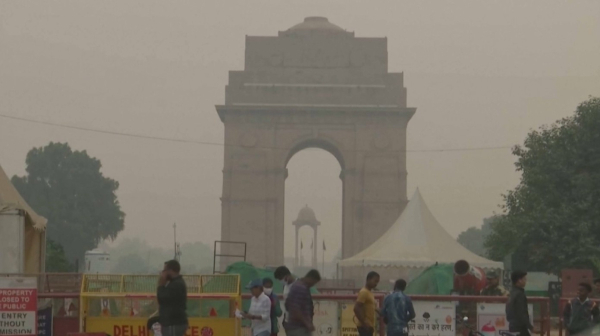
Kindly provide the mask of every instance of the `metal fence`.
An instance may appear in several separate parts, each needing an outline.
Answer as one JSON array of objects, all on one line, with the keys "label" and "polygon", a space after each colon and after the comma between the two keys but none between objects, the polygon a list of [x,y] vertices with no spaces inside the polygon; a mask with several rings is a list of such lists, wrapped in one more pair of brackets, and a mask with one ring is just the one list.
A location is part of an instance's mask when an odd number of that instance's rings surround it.
[{"label": "metal fence", "polygon": [[[81,286],[81,293],[85,295],[97,295],[133,293],[140,294],[151,294],[155,293],[158,280],[158,275],[123,275],[101,274],[85,274]],[[183,277],[187,285],[188,293],[193,294],[222,294],[226,295],[239,294],[240,288],[240,279],[238,275],[219,274],[217,275],[184,275]]]},{"label": "metal fence", "polygon": [[[42,304],[52,304],[54,316],[53,326],[54,336],[67,336],[68,333],[80,331],[81,291],[96,301],[108,293],[121,297],[119,307],[134,306],[139,307],[143,306],[147,307],[139,316],[144,317],[157,308],[154,296],[158,276],[120,275],[86,275],[85,279],[81,274],[39,274],[34,276],[38,279],[38,298]],[[186,276],[191,306],[195,306],[193,296],[204,294],[206,300],[209,296],[216,300],[223,300],[222,310],[216,313],[221,316],[229,316],[238,307],[227,301],[231,294],[219,295],[239,291],[239,281],[236,276],[218,275],[207,275],[205,276]],[[350,291],[346,288],[339,288],[332,294],[321,294],[312,296],[316,305],[329,308],[334,316],[329,317],[340,334],[354,335],[351,307],[356,299],[356,290]],[[505,297],[457,296],[410,296],[417,307],[426,303],[452,303],[456,308],[456,314],[468,316],[472,324],[477,325],[477,309],[489,304],[505,304]],[[534,320],[537,332],[550,336],[550,299],[530,297],[529,301],[534,307]],[[211,317],[211,309],[220,307],[206,301],[194,309],[198,314],[193,313],[199,317]],[[560,299],[557,309],[560,315],[568,299]],[[374,293],[378,304],[382,305],[385,293]],[[564,327],[561,319],[559,319],[558,334],[562,336]],[[463,330],[455,324],[455,335],[463,335]],[[33,276],[22,274],[0,274],[0,276]],[[249,332],[249,325],[244,321],[243,332]],[[379,335],[385,335],[384,328],[378,328]],[[243,298],[247,301],[250,296],[244,294]],[[417,329],[423,327],[417,324],[412,327]],[[383,326],[382,320],[378,324]]]},{"label": "metal fence", "polygon": [[72,273],[45,273],[41,274],[0,274],[0,277],[37,277],[38,291],[40,293],[79,293],[81,289],[82,274]]},{"label": "metal fence", "polygon": [[[424,312],[418,309],[433,309],[437,306],[444,305],[453,309],[450,315],[451,321],[441,322],[448,327],[446,334],[450,333],[454,335],[467,336],[469,329],[460,321],[456,321],[457,317],[467,317],[472,327],[476,328],[479,321],[478,316],[484,315],[477,311],[484,307],[489,307],[495,305],[500,309],[500,315],[504,316],[505,297],[459,296],[427,296],[416,295],[410,296],[418,316],[409,327],[412,331],[408,334],[439,334],[440,327],[433,322],[429,324],[424,322]],[[316,335],[357,335],[353,310],[356,294],[318,294],[312,296],[316,306],[325,304],[330,310],[329,322],[317,315],[321,307],[314,308],[316,312],[315,319]],[[538,334],[550,336],[550,302],[548,298],[530,297],[529,301],[534,307],[534,324]],[[380,317],[376,327],[377,335],[385,336],[385,325]],[[374,293],[377,304],[381,308],[386,293]],[[250,324],[246,322],[242,324],[243,335],[251,336]],[[327,333],[328,324],[336,327],[333,333]],[[250,295],[242,295],[243,300],[248,300]],[[493,313],[487,317],[498,318]]]}]

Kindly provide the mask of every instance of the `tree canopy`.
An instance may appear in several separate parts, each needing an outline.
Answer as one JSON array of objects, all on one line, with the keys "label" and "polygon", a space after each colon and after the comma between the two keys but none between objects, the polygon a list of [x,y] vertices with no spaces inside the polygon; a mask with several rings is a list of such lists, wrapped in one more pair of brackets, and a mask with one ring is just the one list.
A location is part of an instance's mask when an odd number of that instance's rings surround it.
[{"label": "tree canopy", "polygon": [[513,147],[513,154],[517,157],[516,168],[522,175],[519,185],[504,196],[504,216],[492,224],[492,233],[488,236],[485,246],[489,248],[490,257],[497,260],[516,251],[526,252],[531,268],[541,269],[551,272],[557,272],[564,268],[579,267],[597,267],[600,255],[600,98],[592,98],[579,105],[574,114],[557,122],[550,126],[531,131],[522,146]]},{"label": "tree canopy", "polygon": [[45,271],[55,273],[64,273],[73,271],[73,265],[67,259],[63,247],[51,240],[47,240],[46,245],[46,256]]},{"label": "tree canopy", "polygon": [[49,239],[63,247],[68,260],[72,262],[77,259],[83,262],[84,252],[95,248],[103,239],[114,239],[124,227],[124,214],[121,210],[116,194],[119,185],[117,181],[106,177],[101,172],[101,163],[98,159],[90,157],[86,151],[73,151],[67,143],[51,143],[46,146],[30,150],[26,159],[26,175],[21,177],[14,176],[11,181],[23,197],[36,211],[48,219],[47,235]]}]

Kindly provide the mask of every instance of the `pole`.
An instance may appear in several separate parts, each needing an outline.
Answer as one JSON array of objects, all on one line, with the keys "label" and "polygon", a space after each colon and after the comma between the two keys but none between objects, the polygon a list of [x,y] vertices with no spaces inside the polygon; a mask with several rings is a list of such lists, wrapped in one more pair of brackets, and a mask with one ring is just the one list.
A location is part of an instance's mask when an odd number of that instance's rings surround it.
[{"label": "pole", "polygon": [[325,249],[323,249],[322,258],[322,275],[325,279],[325,271],[324,273],[325,265]]},{"label": "pole", "polygon": [[176,232],[176,223],[173,224],[174,234],[174,260],[177,260],[177,249]]}]

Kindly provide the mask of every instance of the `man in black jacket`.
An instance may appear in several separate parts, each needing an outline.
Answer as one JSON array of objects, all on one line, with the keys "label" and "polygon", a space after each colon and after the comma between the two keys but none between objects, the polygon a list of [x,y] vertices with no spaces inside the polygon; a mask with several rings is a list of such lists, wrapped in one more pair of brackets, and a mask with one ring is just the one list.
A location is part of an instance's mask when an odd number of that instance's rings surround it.
[{"label": "man in black jacket", "polygon": [[163,336],[184,336],[188,328],[188,321],[186,311],[187,290],[186,285],[180,273],[180,265],[178,261],[174,260],[170,260],[164,264],[164,269],[161,273],[159,280],[157,291],[157,298],[159,306],[159,315],[161,327],[161,332]]},{"label": "man in black jacket", "polygon": [[506,315],[509,326],[509,331],[513,333],[519,333],[519,336],[529,336],[533,329],[528,310],[528,304],[524,289],[527,281],[527,273],[522,271],[515,271],[511,273],[512,287],[509,300],[506,306]]}]

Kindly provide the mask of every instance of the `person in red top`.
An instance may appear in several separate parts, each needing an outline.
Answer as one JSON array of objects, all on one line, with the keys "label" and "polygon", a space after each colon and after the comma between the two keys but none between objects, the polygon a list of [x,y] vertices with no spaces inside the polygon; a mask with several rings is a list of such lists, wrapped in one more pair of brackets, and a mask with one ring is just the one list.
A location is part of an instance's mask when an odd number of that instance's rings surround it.
[{"label": "person in red top", "polygon": [[453,291],[461,295],[479,295],[482,290],[486,287],[486,280],[484,271],[477,267],[470,266],[468,262],[464,260],[456,261],[454,268],[455,273],[454,276],[454,285]]}]

